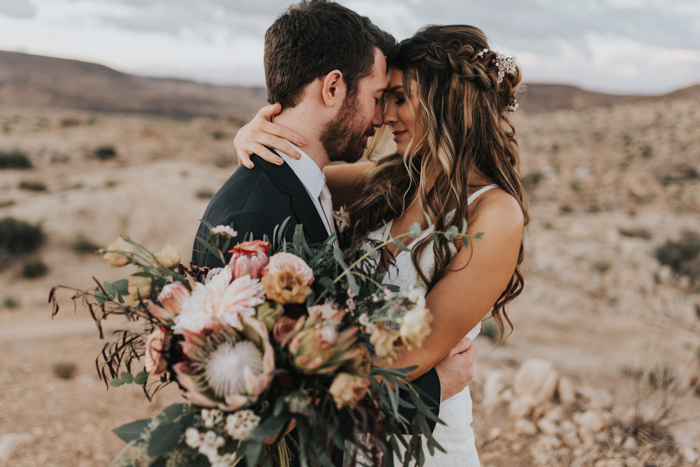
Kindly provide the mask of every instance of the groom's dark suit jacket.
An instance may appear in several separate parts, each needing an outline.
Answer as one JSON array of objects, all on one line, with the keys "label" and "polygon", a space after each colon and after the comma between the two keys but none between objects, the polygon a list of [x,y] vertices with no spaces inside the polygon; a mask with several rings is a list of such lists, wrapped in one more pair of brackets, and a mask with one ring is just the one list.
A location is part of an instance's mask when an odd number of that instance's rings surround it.
[{"label": "groom's dark suit jacket", "polygon": [[[303,225],[307,242],[311,244],[324,242],[328,236],[324,223],[304,186],[292,170],[286,163],[280,166],[269,163],[254,154],[253,158],[254,168],[250,169],[240,166],[213,197],[205,211],[203,218],[213,226],[232,224],[241,239],[249,232],[253,233],[255,239],[262,239],[265,234],[272,240],[275,227],[290,218],[286,232],[287,238],[291,241],[295,226],[299,223]],[[431,370],[413,382],[435,401],[440,401],[441,391],[439,379],[435,370]],[[220,267],[220,262],[211,255],[207,255],[204,247],[196,239],[191,259],[199,266]],[[209,238],[209,230],[204,224],[200,224],[196,237]],[[431,431],[436,423],[428,418]],[[402,409],[402,413],[409,416],[409,412]],[[438,406],[433,410],[437,417]]]}]

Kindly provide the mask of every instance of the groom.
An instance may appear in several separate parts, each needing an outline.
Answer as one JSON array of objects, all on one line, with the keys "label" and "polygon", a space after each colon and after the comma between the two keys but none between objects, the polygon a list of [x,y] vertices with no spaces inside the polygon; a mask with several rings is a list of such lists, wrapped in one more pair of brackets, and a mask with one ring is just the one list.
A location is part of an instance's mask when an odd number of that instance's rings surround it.
[{"label": "groom", "polygon": [[[290,217],[286,233],[290,241],[296,224],[302,224],[307,243],[321,243],[335,230],[330,197],[323,172],[325,166],[334,161],[355,162],[362,156],[368,137],[374,135],[374,128],[382,124],[381,98],[387,86],[386,59],[395,48],[395,40],[365,18],[338,4],[321,0],[311,0],[291,7],[276,20],[265,35],[265,70],[269,102],[281,102],[283,110],[275,119],[276,124],[289,128],[307,141],[299,161],[281,153],[286,163],[279,167],[253,155],[254,169],[239,167],[212,199],[202,218],[212,225],[233,225],[240,237],[251,231],[255,239],[272,238],[275,227]],[[440,375],[434,368],[413,382],[437,402],[462,390],[471,380],[473,355],[460,354],[441,362]],[[192,259],[198,266],[219,267],[220,263],[195,241]],[[196,236],[208,238],[210,230],[201,224]],[[437,416],[439,407],[431,407]]]}]

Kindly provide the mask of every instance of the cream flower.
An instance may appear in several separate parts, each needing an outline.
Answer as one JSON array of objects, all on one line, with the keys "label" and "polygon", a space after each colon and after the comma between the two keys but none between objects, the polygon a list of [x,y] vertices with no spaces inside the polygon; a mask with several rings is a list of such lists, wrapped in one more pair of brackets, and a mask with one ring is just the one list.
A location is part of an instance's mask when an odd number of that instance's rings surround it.
[{"label": "cream flower", "polygon": [[247,409],[245,410],[240,410],[230,415],[226,419],[226,431],[233,439],[242,441],[248,439],[253,430],[259,425],[261,418],[255,414],[252,410]]},{"label": "cream flower", "polygon": [[233,238],[237,237],[238,234],[232,227],[223,225],[221,225],[214,227],[211,231],[211,235],[224,235]]},{"label": "cream flower", "polygon": [[402,318],[399,332],[403,343],[410,349],[415,345],[420,347],[425,339],[430,333],[430,324],[432,320],[432,315],[427,308],[414,308],[406,313]]},{"label": "cream flower", "polygon": [[377,323],[375,328],[370,337],[370,343],[374,345],[376,354],[380,357],[391,360],[395,357],[397,345],[400,340],[399,332],[392,329],[381,323]]},{"label": "cream flower", "polygon": [[357,376],[346,373],[339,373],[334,379],[329,391],[333,398],[338,410],[347,407],[354,409],[358,402],[366,395],[370,382],[367,378]]},{"label": "cream flower", "polygon": [[179,265],[181,260],[180,252],[178,247],[172,247],[170,244],[166,244],[164,247],[162,252],[155,255],[157,262],[167,268],[171,269]]},{"label": "cream flower", "polygon": [[103,255],[103,259],[107,261],[111,268],[119,268],[127,265],[131,263],[131,260],[126,256],[117,252],[117,251],[121,251],[129,253],[132,253],[131,245],[121,237],[119,237],[105,249],[109,251]]},{"label": "cream flower", "polygon": [[264,292],[259,280],[253,279],[246,275],[232,281],[232,271],[230,267],[225,267],[220,273],[215,276],[206,284],[196,283],[189,299],[182,303],[181,312],[175,319],[174,333],[179,334],[186,330],[195,333],[212,326],[215,321],[227,324],[236,329],[242,329],[239,316],[255,317],[255,307],[263,303]]},{"label": "cream flower", "polygon": [[148,277],[131,275],[128,280],[128,292],[131,299],[135,301],[140,301],[148,299],[152,293],[152,279]]},{"label": "cream flower", "polygon": [[303,304],[312,291],[310,287],[306,284],[306,278],[289,269],[285,269],[273,274],[269,272],[263,276],[262,281],[267,298],[282,304]]},{"label": "cream flower", "polygon": [[305,285],[311,285],[314,279],[313,271],[303,259],[291,253],[281,252],[270,257],[269,262],[264,273],[267,274],[274,275],[282,271],[292,271],[299,276],[305,281]]},{"label": "cream flower", "polygon": [[[328,302],[321,305],[316,305],[308,307],[308,312],[310,316],[313,315],[320,314],[322,319],[325,321],[334,320],[338,320],[339,316],[338,315],[339,311],[336,304],[332,302]],[[340,316],[342,318],[342,312]]]}]

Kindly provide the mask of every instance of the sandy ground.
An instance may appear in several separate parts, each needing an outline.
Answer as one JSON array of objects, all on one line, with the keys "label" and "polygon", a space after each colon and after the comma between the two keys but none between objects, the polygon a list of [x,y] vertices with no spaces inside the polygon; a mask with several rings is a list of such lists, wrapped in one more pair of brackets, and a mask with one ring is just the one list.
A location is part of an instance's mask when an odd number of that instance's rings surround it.
[{"label": "sandy ground", "polygon": [[[150,404],[138,389],[125,387],[107,389],[96,377],[94,359],[102,345],[85,309],[74,313],[65,293],[63,310],[52,322],[47,298],[50,287],[57,284],[89,288],[92,275],[108,281],[124,276],[124,270],[111,270],[95,255],[76,253],[70,246],[79,232],[98,245],[106,245],[122,232],[156,250],[169,241],[188,256],[199,218],[209,200],[197,196],[198,190],[216,191],[234,169],[229,141],[218,133],[236,134],[226,123],[204,119],[182,122],[143,117],[96,116],[74,112],[43,114],[4,110],[0,115],[0,150],[23,149],[34,162],[34,170],[0,170],[0,218],[10,216],[42,225],[48,238],[37,254],[50,269],[44,277],[28,280],[21,276],[22,260],[9,261],[0,267],[0,300],[14,299],[20,306],[0,309],[0,466],[106,466],[124,445],[110,430],[134,419],[149,417],[180,398],[175,388],[166,388]],[[649,367],[662,363],[672,364],[680,378],[680,387],[686,387],[691,376],[700,372],[700,359],[694,355],[700,344],[699,294],[684,279],[671,276],[653,257],[654,249],[687,228],[700,232],[700,182],[690,181],[679,189],[648,182],[646,172],[652,166],[686,162],[699,141],[698,132],[681,133],[659,147],[647,168],[639,158],[628,167],[635,180],[647,181],[645,189],[656,196],[640,203],[633,193],[636,188],[604,178],[625,159],[624,143],[591,136],[612,117],[609,109],[577,121],[568,113],[536,120],[521,116],[524,173],[552,171],[531,194],[533,220],[527,237],[526,290],[509,309],[516,331],[496,350],[489,339],[477,338],[477,374],[472,386],[476,403],[474,424],[483,465],[538,465],[523,447],[516,450],[486,441],[496,426],[507,432],[513,429],[505,410],[480,411],[485,375],[498,368],[511,375],[529,358],[545,358],[574,383],[607,392],[616,407],[631,407],[630,385],[620,376],[622,366]],[[670,430],[700,450],[700,398],[680,394]],[[114,144],[118,154],[114,160],[100,161],[90,155],[96,146]],[[651,233],[650,240],[624,237],[619,228],[646,227]],[[48,190],[32,193],[18,188],[21,180],[43,181]],[[78,365],[70,380],[55,376],[56,364]],[[627,125],[628,132],[644,134],[644,121]],[[563,141],[587,142],[588,146],[565,149]],[[588,166],[587,177],[576,178],[576,167]],[[612,156],[600,161],[601,143]],[[61,122],[69,116],[79,122],[66,126]],[[571,181],[578,181],[583,190],[571,188]],[[675,144],[687,147],[672,155]],[[554,158],[551,146],[561,144]]]}]

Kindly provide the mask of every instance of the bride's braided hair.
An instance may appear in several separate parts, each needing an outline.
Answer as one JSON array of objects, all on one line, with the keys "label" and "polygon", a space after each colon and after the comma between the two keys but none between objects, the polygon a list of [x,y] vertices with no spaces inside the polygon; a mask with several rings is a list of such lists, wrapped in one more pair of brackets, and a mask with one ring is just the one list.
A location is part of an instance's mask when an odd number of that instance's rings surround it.
[{"label": "bride's braided hair", "polygon": [[[428,26],[401,43],[398,55],[388,66],[402,70],[405,95],[417,92],[420,107],[416,109],[405,99],[414,121],[419,121],[425,133],[419,141],[412,140],[405,155],[394,154],[380,159],[371,173],[357,202],[349,208],[353,238],[358,241],[390,219],[399,217],[416,197],[438,231],[445,231],[449,226],[446,217],[453,208],[457,211],[451,223],[460,227],[463,218],[469,221],[467,195],[473,174],[479,174],[514,197],[520,205],[527,225],[528,215],[519,174],[519,156],[514,127],[507,114],[514,106],[515,93],[521,78],[520,70],[513,61],[503,64],[504,57],[490,50],[485,36],[479,29],[470,26],[457,25],[453,26]],[[429,237],[419,241],[412,250],[412,261],[420,277],[430,290],[444,275],[451,257],[448,241],[440,235],[438,248]],[[505,306],[521,293],[524,281],[520,268],[523,258],[522,242],[517,265],[508,285],[494,305],[491,313],[504,337],[505,321],[513,328]],[[428,246],[434,249],[435,267],[430,277],[421,269],[419,259]],[[434,187],[427,189],[429,175],[437,171]]]}]

